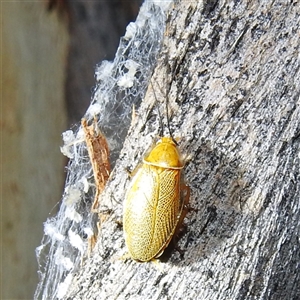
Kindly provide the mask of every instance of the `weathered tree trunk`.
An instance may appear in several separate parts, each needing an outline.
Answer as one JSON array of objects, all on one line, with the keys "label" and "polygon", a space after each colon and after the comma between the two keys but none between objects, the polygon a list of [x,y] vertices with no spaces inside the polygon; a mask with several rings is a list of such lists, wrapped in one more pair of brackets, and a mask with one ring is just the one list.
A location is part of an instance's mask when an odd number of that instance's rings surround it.
[{"label": "weathered tree trunk", "polygon": [[[119,159],[102,198],[102,210],[108,207],[113,211],[102,225],[98,242],[90,259],[85,262],[74,279],[68,293],[69,299],[298,299],[300,295],[300,244],[299,240],[300,192],[300,123],[300,73],[299,69],[300,23],[299,5],[292,1],[225,1],[178,1],[169,13],[166,35],[162,51],[152,82],[156,96],[149,90],[133,122]],[[167,97],[169,101],[171,131],[178,137],[181,151],[186,156],[185,179],[191,190],[190,204],[194,209],[185,217],[186,231],[177,244],[183,250],[182,255],[174,249],[170,250],[159,265],[121,259],[126,252],[122,230],[116,221],[121,218],[124,195],[129,179],[125,168],[134,168],[158,133],[159,116],[153,107],[159,106],[166,124],[165,104]]]}]

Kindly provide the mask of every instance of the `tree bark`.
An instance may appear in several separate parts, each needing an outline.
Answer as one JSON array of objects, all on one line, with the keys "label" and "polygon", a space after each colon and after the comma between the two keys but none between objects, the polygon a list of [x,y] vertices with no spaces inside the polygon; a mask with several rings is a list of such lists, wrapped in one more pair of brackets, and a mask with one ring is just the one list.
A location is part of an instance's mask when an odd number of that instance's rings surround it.
[{"label": "tree bark", "polygon": [[[100,213],[108,208],[113,211],[101,225],[98,242],[91,257],[86,261],[73,279],[67,298],[74,299],[298,299],[300,295],[300,243],[299,239],[300,157],[300,107],[299,36],[300,13],[297,1],[224,1],[177,1],[169,13],[166,34],[161,54],[147,93],[132,124],[122,151],[103,195]],[[166,124],[166,100],[168,104],[171,131],[177,139],[186,162],[184,171],[186,184],[191,188],[190,205],[193,209],[185,217],[186,230],[178,242],[181,252],[176,251],[172,245],[166,250],[159,264],[150,263],[139,263],[122,257],[126,252],[122,229],[118,222],[122,216],[122,203],[130,179],[126,171],[135,167],[158,135],[160,118],[155,107],[159,108],[164,123]]]}]

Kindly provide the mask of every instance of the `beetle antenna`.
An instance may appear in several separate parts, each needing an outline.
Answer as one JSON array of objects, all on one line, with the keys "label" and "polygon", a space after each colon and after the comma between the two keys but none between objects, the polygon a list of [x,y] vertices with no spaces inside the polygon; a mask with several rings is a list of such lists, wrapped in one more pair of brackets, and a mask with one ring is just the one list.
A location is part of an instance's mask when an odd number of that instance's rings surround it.
[{"label": "beetle antenna", "polygon": [[170,128],[169,112],[168,106],[169,108],[169,92],[166,97],[166,111],[167,125],[170,136],[172,140],[175,144],[176,145],[178,146],[178,144],[174,138],[172,132]]},{"label": "beetle antenna", "polygon": [[[170,128],[169,113],[169,108],[168,110],[169,104],[169,100],[168,93],[166,97],[166,110],[167,126],[169,133],[170,136],[173,142],[178,146],[178,144],[176,140],[174,138],[172,132]],[[160,128],[161,126],[160,133],[161,138],[163,135],[164,128],[160,111],[158,106],[157,104],[158,113],[160,121]],[[155,93],[153,85],[151,79],[150,82],[152,87],[153,93],[157,103],[158,103],[158,100]],[[158,84],[159,90],[160,88]],[[162,94],[162,91],[161,92]]]},{"label": "beetle antenna", "polygon": [[156,96],[154,88],[151,79],[150,82],[154,96],[157,104],[157,108],[159,119],[160,126],[159,135],[161,137],[163,137],[163,133],[164,129],[163,131],[164,127],[163,129],[164,125],[163,127],[162,117],[159,109],[158,100]]}]

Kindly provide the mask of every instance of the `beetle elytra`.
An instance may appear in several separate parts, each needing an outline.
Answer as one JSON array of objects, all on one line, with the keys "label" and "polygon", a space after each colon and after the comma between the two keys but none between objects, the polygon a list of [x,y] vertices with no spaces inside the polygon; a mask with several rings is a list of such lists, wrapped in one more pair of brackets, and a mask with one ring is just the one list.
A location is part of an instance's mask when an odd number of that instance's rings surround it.
[{"label": "beetle elytra", "polygon": [[147,156],[144,158],[143,163],[138,169],[132,180],[126,195],[123,212],[123,221],[125,241],[127,247],[130,255],[134,260],[145,262],[160,256],[171,241],[176,229],[182,218],[184,201],[180,195],[182,189],[189,188],[181,185],[181,170],[184,166],[175,143],[171,138],[163,137],[157,143]]}]

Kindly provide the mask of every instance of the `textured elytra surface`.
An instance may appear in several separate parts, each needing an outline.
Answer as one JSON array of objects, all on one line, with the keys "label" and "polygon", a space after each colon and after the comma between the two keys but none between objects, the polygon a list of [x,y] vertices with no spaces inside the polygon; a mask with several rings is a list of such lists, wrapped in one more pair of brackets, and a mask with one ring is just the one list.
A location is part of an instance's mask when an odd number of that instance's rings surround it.
[{"label": "textured elytra surface", "polygon": [[126,251],[121,228],[113,221],[122,215],[122,203],[129,178],[124,170],[127,166],[135,166],[155,137],[158,126],[158,119],[151,107],[156,103],[152,93],[148,93],[139,110],[139,117],[130,131],[105,195],[106,205],[115,209],[111,219],[103,225],[100,240],[92,258],[88,260],[73,281],[69,296],[76,299],[299,299],[299,272],[300,159],[299,155],[300,135],[299,121],[300,117],[299,24],[299,4],[295,1],[225,1],[178,1],[169,15],[165,44],[154,76],[153,83],[162,112],[170,86],[169,100],[171,115],[170,124],[175,136],[180,138],[181,152],[190,158],[184,170],[187,183],[191,188],[191,206],[197,209],[186,216],[187,232],[178,245],[184,250],[184,256],[181,260],[177,252],[173,252],[169,260],[161,265],[159,269],[151,263],[118,260]]},{"label": "textured elytra surface", "polygon": [[133,179],[124,201],[123,222],[125,241],[128,248],[129,252],[133,259],[144,261],[148,261],[157,256],[168,244],[174,233],[182,211],[183,203],[180,198],[180,170],[176,170],[143,164]]}]

